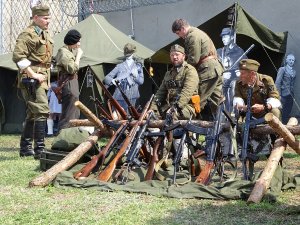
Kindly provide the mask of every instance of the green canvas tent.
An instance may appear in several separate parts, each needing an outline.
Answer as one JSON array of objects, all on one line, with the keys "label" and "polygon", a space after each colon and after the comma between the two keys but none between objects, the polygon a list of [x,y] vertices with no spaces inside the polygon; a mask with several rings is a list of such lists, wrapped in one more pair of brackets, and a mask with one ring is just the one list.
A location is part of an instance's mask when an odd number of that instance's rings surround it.
[{"label": "green canvas tent", "polygon": [[[123,46],[127,43],[134,43],[137,47],[137,51],[136,55],[142,59],[149,58],[154,52],[146,47],[135,41],[111,25],[107,21],[102,15],[93,14],[84,20],[69,29],[76,29],[81,32],[82,36],[81,42],[81,46],[84,52],[84,55],[80,63],[79,80],[81,87],[80,100],[91,109],[94,109],[93,103],[89,100],[89,96],[94,96],[99,97],[98,85],[93,85],[93,88],[86,88],[86,78],[85,74],[87,66],[90,65],[99,78],[102,80],[107,72],[113,68],[116,63],[120,62],[123,55]],[[20,132],[21,128],[21,125],[25,117],[25,107],[23,102],[17,96],[17,88],[14,86],[17,73],[17,67],[12,61],[12,53],[0,55],[0,99],[2,99],[5,115],[5,119],[2,118],[3,132],[10,133]],[[64,37],[68,30],[65,30],[53,37],[55,43],[54,54],[55,55],[60,47],[64,45],[63,41]]]},{"label": "green canvas tent", "polygon": [[[226,23],[228,20],[229,10],[235,8],[236,10],[236,43],[245,50],[249,48],[251,44],[255,44],[255,46],[248,54],[248,58],[253,58],[260,62],[261,66],[259,72],[270,75],[274,78],[276,77],[277,71],[281,64],[286,51],[287,39],[287,32],[280,32],[276,33],[272,31],[248,13],[246,11],[243,7],[236,3],[197,27],[206,32],[211,38],[217,48],[223,47],[223,44],[220,35],[222,29],[227,26]],[[171,46],[176,43],[184,45],[182,40],[178,39],[158,50],[151,58],[153,62],[166,63],[170,63],[169,58],[169,50]]]}]

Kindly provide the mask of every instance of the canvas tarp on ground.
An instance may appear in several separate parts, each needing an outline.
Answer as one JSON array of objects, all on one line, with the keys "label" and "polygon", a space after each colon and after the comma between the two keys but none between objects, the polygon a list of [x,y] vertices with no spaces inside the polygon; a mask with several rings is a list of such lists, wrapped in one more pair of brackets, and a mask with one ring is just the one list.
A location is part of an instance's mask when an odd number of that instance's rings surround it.
[{"label": "canvas tarp on ground", "polygon": [[[85,75],[86,67],[89,65],[93,66],[93,69],[102,81],[105,75],[114,66],[112,65],[120,62],[123,55],[123,48],[126,43],[134,43],[137,47],[137,51],[136,55],[142,59],[149,58],[154,52],[146,47],[135,41],[111,25],[107,21],[102,15],[92,14],[88,18],[73,26],[73,27],[58,34],[53,37],[55,43],[54,54],[55,55],[60,47],[64,45],[63,40],[66,33],[71,29],[76,29],[82,33],[81,46],[84,52],[84,54],[80,62],[79,81],[82,86],[80,97],[80,100],[85,103],[89,104],[88,108],[92,106],[89,96],[95,94],[95,95],[99,94],[97,88],[86,88]],[[6,119],[2,132],[11,133],[19,132],[21,129],[21,125],[25,117],[25,107],[23,102],[16,96],[17,90],[15,86],[14,86],[18,69],[12,60],[12,53],[0,55],[0,98],[2,99],[5,110]],[[17,105],[17,111],[15,110]]]},{"label": "canvas tarp on ground", "polygon": [[[277,74],[277,69],[281,66],[282,60],[285,54],[287,42],[287,32],[280,32],[276,33],[272,31],[248,13],[238,4],[236,4],[236,10],[237,15],[236,26],[236,43],[245,50],[249,48],[251,44],[255,44],[255,47],[249,52],[248,57],[259,61],[261,65],[259,72],[271,75],[274,79]],[[220,35],[223,28],[228,26],[226,23],[228,19],[228,9],[234,7],[235,5],[233,5],[223,11],[197,27],[206,32],[211,38],[217,48],[223,47],[223,44]],[[151,58],[152,62],[163,63],[170,63],[169,56],[169,50],[172,45],[176,43],[180,44],[184,46],[183,39],[178,39],[158,50]]]}]

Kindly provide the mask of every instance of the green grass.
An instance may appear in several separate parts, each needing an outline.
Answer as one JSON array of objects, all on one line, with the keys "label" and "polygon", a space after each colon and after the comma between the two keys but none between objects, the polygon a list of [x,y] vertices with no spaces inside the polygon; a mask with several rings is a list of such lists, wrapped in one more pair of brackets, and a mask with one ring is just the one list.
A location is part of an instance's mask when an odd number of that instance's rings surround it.
[{"label": "green grass", "polygon": [[[226,201],[218,201],[198,199],[178,199],[158,197],[147,195],[126,193],[124,192],[102,192],[90,189],[89,190],[72,188],[56,188],[52,186],[48,186],[44,188],[27,188],[28,182],[40,174],[39,167],[39,161],[36,161],[32,158],[20,158],[18,155],[19,136],[11,135],[1,135],[0,141],[0,224],[115,224],[181,224],[275,224],[283,224],[285,225],[300,224],[300,191],[291,191],[283,192],[276,203],[263,202],[259,204],[247,205],[245,201],[238,200]],[[300,157],[293,152],[289,152],[290,156],[288,160],[293,160],[293,165],[299,168]],[[47,148],[51,146],[51,139],[47,139]]]}]

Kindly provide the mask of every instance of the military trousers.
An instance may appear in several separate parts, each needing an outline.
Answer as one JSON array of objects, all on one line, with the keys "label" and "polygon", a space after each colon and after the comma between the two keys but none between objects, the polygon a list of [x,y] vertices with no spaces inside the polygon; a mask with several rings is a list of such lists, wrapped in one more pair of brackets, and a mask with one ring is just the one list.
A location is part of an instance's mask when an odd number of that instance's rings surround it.
[{"label": "military trousers", "polygon": [[223,90],[222,92],[223,84],[223,80],[222,76],[218,75],[211,79],[203,80],[201,80],[201,74],[199,74],[200,82],[199,81],[199,86],[200,104],[201,110],[203,110],[208,100],[211,101],[212,112],[214,113],[216,112],[221,99],[223,98]]},{"label": "military trousers", "polygon": [[39,84],[36,84],[35,96],[30,93],[29,93],[28,89],[24,88],[21,88],[21,93],[26,105],[26,120],[40,121],[44,121],[48,118],[49,114],[49,108],[47,94],[47,90]]}]

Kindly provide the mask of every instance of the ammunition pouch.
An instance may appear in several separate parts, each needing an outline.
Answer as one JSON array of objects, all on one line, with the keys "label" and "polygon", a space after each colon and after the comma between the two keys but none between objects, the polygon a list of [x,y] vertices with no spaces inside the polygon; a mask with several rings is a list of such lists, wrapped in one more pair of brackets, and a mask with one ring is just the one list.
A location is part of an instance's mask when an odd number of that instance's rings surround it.
[{"label": "ammunition pouch", "polygon": [[191,101],[195,110],[196,113],[199,114],[201,110],[200,105],[200,96],[198,95],[194,95],[191,97]]},{"label": "ammunition pouch", "polygon": [[26,90],[27,90],[30,97],[34,100],[36,100],[36,88],[38,81],[36,79],[30,78],[22,78],[21,82],[24,86]]}]

